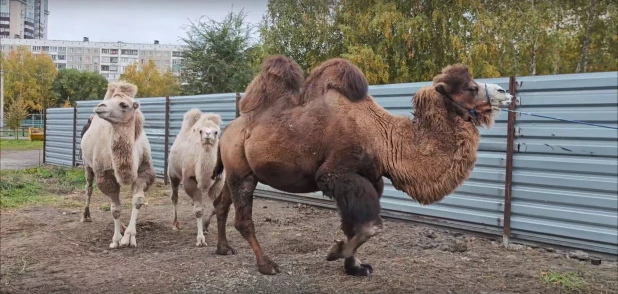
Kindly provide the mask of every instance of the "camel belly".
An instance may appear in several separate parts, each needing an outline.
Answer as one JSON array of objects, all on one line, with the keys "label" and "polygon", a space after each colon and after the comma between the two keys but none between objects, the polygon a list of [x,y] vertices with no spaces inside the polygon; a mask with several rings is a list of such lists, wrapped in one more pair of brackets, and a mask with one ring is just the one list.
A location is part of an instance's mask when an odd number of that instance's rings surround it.
[{"label": "camel belly", "polygon": [[261,163],[253,169],[254,173],[260,182],[282,191],[290,193],[308,193],[317,191],[318,187],[312,174],[307,174],[289,165],[289,164],[273,162],[268,162],[266,163]]}]

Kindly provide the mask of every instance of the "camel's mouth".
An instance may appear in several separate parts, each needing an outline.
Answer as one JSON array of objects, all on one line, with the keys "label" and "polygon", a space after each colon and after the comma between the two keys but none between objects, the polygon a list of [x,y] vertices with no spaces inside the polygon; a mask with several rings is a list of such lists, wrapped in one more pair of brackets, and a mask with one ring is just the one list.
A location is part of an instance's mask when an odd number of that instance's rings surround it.
[{"label": "camel's mouth", "polygon": [[207,145],[210,146],[214,145],[215,141],[215,139],[213,138],[202,138],[201,142],[202,142],[203,145]]}]

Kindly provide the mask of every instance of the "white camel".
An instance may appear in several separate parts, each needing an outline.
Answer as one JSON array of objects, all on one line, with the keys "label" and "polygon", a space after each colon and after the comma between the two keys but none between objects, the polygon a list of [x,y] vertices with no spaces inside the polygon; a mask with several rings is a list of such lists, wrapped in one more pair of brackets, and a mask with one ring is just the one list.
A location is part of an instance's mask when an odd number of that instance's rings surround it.
[{"label": "white camel", "polygon": [[216,163],[221,119],[219,115],[212,113],[202,113],[197,109],[191,109],[185,113],[181,129],[170,150],[168,166],[168,173],[172,188],[171,198],[173,205],[173,227],[176,231],[181,228],[177,217],[178,187],[182,183],[185,191],[193,202],[193,210],[197,223],[197,241],[196,246],[206,246],[205,237],[203,231],[208,228],[211,219],[215,212],[214,207],[210,208],[208,215],[204,218],[204,206],[202,200],[204,192],[207,192],[211,202],[220,193],[224,183],[225,176],[212,180],[211,177],[213,169]]},{"label": "white camel", "polygon": [[[114,234],[109,248],[116,248],[128,246],[136,247],[136,223],[139,210],[145,201],[145,193],[153,183],[155,179],[155,171],[153,165],[149,141],[143,129],[144,117],[139,108],[139,104],[134,98],[137,93],[137,86],[124,82],[108,83],[108,89],[103,101],[94,108],[95,116],[89,128],[82,138],[81,147],[87,182],[87,200],[81,222],[87,222],[91,221],[89,209],[91,195],[93,191],[92,184],[95,177],[98,188],[111,199],[111,210],[114,221]],[[121,226],[120,215],[121,211],[120,194],[121,185],[132,185],[132,211],[129,224],[121,236]]]}]

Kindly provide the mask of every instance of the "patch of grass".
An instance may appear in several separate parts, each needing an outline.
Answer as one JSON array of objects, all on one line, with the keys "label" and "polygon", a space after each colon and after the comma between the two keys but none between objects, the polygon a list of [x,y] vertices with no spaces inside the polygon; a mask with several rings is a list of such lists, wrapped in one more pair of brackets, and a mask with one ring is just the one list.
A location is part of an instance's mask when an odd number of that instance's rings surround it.
[{"label": "patch of grass", "polygon": [[4,151],[15,150],[35,150],[42,149],[43,147],[43,141],[36,141],[20,140],[0,139],[0,150]]},{"label": "patch of grass", "polygon": [[12,209],[34,204],[43,204],[55,202],[61,200],[56,194],[67,194],[79,189],[83,189],[86,184],[85,175],[83,169],[47,166],[20,170],[4,170],[0,171],[0,208],[7,209]]},{"label": "patch of grass", "polygon": [[541,277],[542,281],[548,284],[554,285],[573,291],[578,291],[582,290],[585,286],[585,280],[576,273],[570,272],[565,273],[549,272],[542,272]]}]

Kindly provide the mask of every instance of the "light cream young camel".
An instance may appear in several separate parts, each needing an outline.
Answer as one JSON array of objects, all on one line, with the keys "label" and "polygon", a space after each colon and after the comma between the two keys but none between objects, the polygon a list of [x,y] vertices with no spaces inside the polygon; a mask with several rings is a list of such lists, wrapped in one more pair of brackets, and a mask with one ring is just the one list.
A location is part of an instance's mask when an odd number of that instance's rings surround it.
[{"label": "light cream young camel", "polygon": [[220,192],[224,183],[224,176],[219,178],[211,179],[212,171],[216,163],[221,117],[213,113],[202,113],[197,109],[191,109],[185,113],[181,129],[170,150],[168,172],[172,188],[172,198],[174,219],[173,221],[174,229],[181,229],[177,217],[178,189],[182,182],[185,191],[193,201],[193,210],[197,223],[197,241],[196,246],[206,246],[205,238],[203,231],[208,228],[210,221],[216,212],[212,206],[207,216],[203,218],[204,212],[203,195],[206,191],[212,202]]}]

